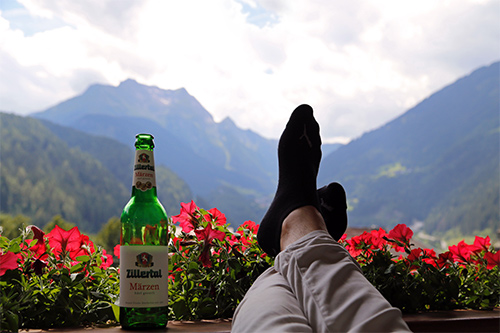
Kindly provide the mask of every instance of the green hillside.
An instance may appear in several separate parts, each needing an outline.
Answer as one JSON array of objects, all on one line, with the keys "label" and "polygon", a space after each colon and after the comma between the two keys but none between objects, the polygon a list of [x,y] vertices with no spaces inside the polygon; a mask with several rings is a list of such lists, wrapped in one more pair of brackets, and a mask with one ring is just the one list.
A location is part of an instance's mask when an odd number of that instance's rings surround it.
[{"label": "green hillside", "polygon": [[458,226],[464,234],[487,228],[495,230],[500,226],[499,207],[499,153],[500,149],[499,114],[499,84],[500,62],[481,68],[437,92],[385,126],[368,133],[333,152],[323,162],[320,174],[320,182],[339,181],[346,187],[350,209],[350,223],[359,226],[381,225],[388,226],[398,223],[414,224],[419,221],[424,223],[426,232],[445,231]]},{"label": "green hillside", "polygon": [[[0,212],[14,215],[22,214],[31,218],[34,224],[43,225],[52,219],[53,215],[60,215],[65,219],[74,223],[87,232],[95,232],[111,217],[120,215],[122,209],[129,197],[131,188],[133,149],[108,138],[92,136],[78,131],[47,123],[32,118],[0,113],[0,150],[1,154],[0,167]],[[186,184],[165,167],[158,166],[157,176],[160,199],[170,214],[178,214],[179,202],[191,200],[191,193]]]}]

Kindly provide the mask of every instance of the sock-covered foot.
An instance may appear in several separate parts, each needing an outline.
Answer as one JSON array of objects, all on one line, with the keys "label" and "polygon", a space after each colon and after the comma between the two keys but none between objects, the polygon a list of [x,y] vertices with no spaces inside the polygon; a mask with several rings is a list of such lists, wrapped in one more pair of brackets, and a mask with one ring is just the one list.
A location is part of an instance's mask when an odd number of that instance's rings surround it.
[{"label": "sock-covered foot", "polygon": [[310,204],[320,210],[319,200],[316,188],[316,180],[321,158],[321,141],[318,124],[314,118],[312,108],[307,105],[301,105],[293,112],[280,139],[278,147],[279,176],[277,190],[274,198],[260,225],[257,237],[259,245],[268,254],[274,256],[280,252],[280,242],[282,222],[293,210]]},{"label": "sock-covered foot", "polygon": [[317,190],[320,203],[320,211],[328,230],[329,234],[337,241],[342,237],[347,227],[347,203],[345,189],[338,183],[331,183]]}]

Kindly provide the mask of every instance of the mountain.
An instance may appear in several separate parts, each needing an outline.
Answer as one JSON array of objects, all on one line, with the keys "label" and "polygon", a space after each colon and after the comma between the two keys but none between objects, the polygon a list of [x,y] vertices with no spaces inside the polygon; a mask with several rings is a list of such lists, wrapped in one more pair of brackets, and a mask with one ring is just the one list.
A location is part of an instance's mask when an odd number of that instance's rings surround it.
[{"label": "mountain", "polygon": [[92,134],[112,138],[131,147],[138,132],[152,133],[156,139],[155,158],[157,163],[165,165],[186,181],[199,201],[211,207],[226,208],[225,214],[233,224],[239,224],[247,219],[260,220],[266,205],[259,202],[262,197],[267,197],[274,192],[277,176],[276,141],[263,138],[253,131],[239,129],[229,117],[219,123],[215,122],[209,112],[192,96],[185,89],[167,90],[140,84],[133,80],[126,80],[117,87],[105,85],[92,85],[82,95],[74,97],[46,110],[33,114],[34,118],[48,120],[54,123]]},{"label": "mountain", "polygon": [[[91,232],[97,232],[103,223],[113,216],[119,216],[130,196],[133,165],[133,148],[106,137],[98,137],[45,121],[0,112],[0,149],[2,157],[0,166],[0,212],[14,215],[22,214],[31,218],[33,223],[42,226],[56,215],[60,215],[65,219],[74,223],[84,230]],[[157,170],[158,195],[168,212],[179,212],[179,202],[189,200],[192,195],[187,184],[171,171],[160,165]]]},{"label": "mountain", "polygon": [[[34,187],[37,201],[48,191],[55,200],[70,195],[73,187],[82,195],[93,195],[88,185],[75,182],[85,178],[77,173],[62,174],[60,181],[52,171],[65,172],[67,168],[60,168],[56,162],[71,154],[76,161],[66,162],[72,166],[101,171],[116,183],[123,183],[127,198],[131,174],[118,166],[130,163],[129,158],[115,156],[121,149],[131,151],[136,132],[150,132],[156,137],[155,162],[172,170],[165,185],[159,185],[160,192],[166,187],[172,196],[161,201],[167,206],[171,204],[177,208],[168,209],[171,215],[177,215],[179,202],[194,199],[203,208],[218,207],[234,227],[248,219],[259,221],[275,189],[277,176],[276,141],[264,139],[254,132],[238,128],[229,117],[217,123],[203,106],[184,89],[168,90],[142,85],[129,79],[118,86],[92,85],[82,94],[36,114],[27,127],[9,133],[24,142],[23,136],[30,137],[26,146],[4,139],[5,129],[14,125],[2,125],[2,205],[4,193],[12,192],[9,203],[18,211],[28,210],[34,216],[37,209],[44,210],[52,204],[52,199],[42,205],[29,203],[30,189]],[[365,227],[375,225],[387,227],[400,223],[416,226],[422,224],[427,232],[446,231],[457,226],[464,234],[487,228],[498,229],[500,180],[499,80],[500,62],[479,69],[438,91],[396,119],[340,147],[325,145],[318,181],[319,186],[337,180],[347,189],[350,225]],[[107,191],[111,185],[88,176],[90,185]],[[53,150],[55,143],[41,145],[50,138],[66,149],[63,157]],[[178,190],[183,187],[182,178],[193,192]],[[62,211],[76,205],[70,202],[65,207],[55,205]],[[5,153],[5,149],[16,147],[19,151]],[[47,163],[56,163],[50,168],[39,169]],[[16,162],[7,162],[11,155],[16,156]],[[86,165],[85,159],[95,164],[95,168]],[[17,162],[22,157],[31,162],[24,166],[25,161]],[[48,184],[35,186],[37,181]]]},{"label": "mountain", "polygon": [[496,230],[499,226],[499,170],[500,152],[499,98],[500,62],[488,66],[481,68],[438,91],[402,115],[378,129],[367,133],[334,151],[323,160],[319,177],[319,184],[338,180],[346,188],[350,209],[350,224],[360,226],[378,225],[387,226],[399,223],[413,224],[418,221],[423,222],[427,232],[444,231],[457,226],[466,234],[485,228]]}]

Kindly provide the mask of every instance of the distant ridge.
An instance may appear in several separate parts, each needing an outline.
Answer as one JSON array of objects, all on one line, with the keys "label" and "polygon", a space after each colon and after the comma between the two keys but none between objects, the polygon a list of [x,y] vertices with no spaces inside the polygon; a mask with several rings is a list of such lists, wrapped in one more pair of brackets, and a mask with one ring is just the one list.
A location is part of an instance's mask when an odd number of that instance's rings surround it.
[{"label": "distant ridge", "polygon": [[457,226],[465,233],[486,228],[494,230],[499,227],[499,153],[500,149],[499,98],[500,63],[496,62],[491,65],[479,69],[436,92],[401,116],[378,129],[370,132],[335,151],[324,159],[320,173],[320,184],[335,180],[340,181],[346,188],[351,209],[350,216],[351,223],[358,226],[407,224],[423,221],[427,232],[444,231]]}]

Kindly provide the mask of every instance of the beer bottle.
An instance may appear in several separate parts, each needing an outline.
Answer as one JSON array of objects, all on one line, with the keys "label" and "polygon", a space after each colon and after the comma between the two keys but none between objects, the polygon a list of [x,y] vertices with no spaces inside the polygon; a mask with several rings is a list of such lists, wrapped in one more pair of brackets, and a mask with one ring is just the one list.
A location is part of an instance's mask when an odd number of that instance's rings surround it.
[{"label": "beer bottle", "polygon": [[123,210],[121,217],[120,260],[120,323],[123,329],[137,329],[162,328],[166,327],[168,320],[168,231],[167,215],[164,208],[157,197],[155,170],[153,150],[154,146],[153,136],[149,134],[137,134],[135,144],[136,149],[134,165],[132,191],[130,199]]}]

